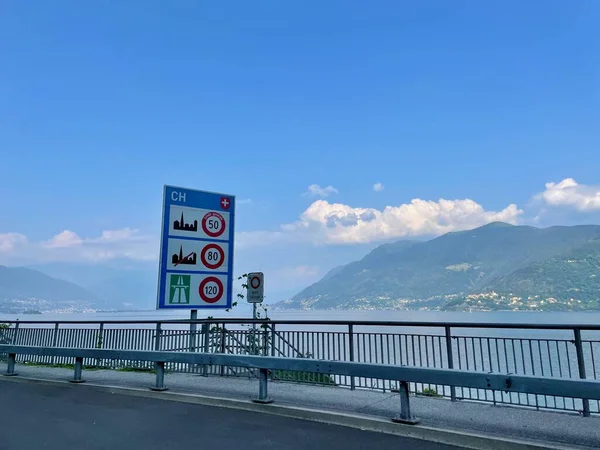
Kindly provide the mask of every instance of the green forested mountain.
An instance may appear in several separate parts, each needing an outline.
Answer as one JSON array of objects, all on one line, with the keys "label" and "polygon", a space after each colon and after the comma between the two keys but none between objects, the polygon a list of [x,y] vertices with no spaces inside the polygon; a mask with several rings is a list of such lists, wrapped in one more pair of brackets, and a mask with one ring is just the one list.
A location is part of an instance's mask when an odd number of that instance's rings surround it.
[{"label": "green forested mountain", "polygon": [[301,292],[289,301],[280,303],[280,307],[325,309],[334,308],[391,308],[466,309],[596,309],[600,295],[600,225],[540,228],[493,223],[473,230],[452,233],[424,242],[402,241],[378,247],[361,260],[342,267]]}]

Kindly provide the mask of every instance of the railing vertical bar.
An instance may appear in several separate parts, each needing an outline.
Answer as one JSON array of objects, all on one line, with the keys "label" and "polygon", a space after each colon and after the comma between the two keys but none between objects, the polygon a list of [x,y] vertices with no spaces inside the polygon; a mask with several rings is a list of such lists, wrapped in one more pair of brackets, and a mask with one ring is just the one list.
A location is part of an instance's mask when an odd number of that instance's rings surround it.
[{"label": "railing vertical bar", "polygon": [[[487,348],[488,352],[489,372],[494,372],[492,355],[491,354],[491,347],[490,343],[489,338],[486,338]],[[496,405],[496,397],[495,390],[492,390],[493,404]],[[486,394],[486,401],[487,399],[487,392]]]},{"label": "railing vertical bar", "polygon": [[541,348],[541,344],[540,340],[535,341],[537,342],[539,358],[541,370],[541,375],[545,377],[545,373],[542,354]]},{"label": "railing vertical bar", "polygon": [[496,360],[497,368],[499,373],[502,373],[501,363],[500,356],[500,351],[498,342],[499,340],[498,338],[494,338],[494,343],[496,356]]},{"label": "railing vertical bar", "polygon": [[525,375],[527,375],[527,371],[525,359],[525,352],[523,346],[523,340],[521,339],[517,340],[519,341],[521,353],[521,359],[523,371],[524,376]]},{"label": "railing vertical bar", "polygon": [[516,375],[518,372],[517,359],[515,345],[514,339],[511,338],[509,341],[511,344],[513,359],[513,370]]},{"label": "railing vertical bar", "polygon": [[276,336],[277,338],[276,329],[276,324],[272,324],[270,325],[271,333],[271,355],[272,357],[276,356]]},{"label": "railing vertical bar", "polygon": [[568,345],[566,341],[564,341],[565,350],[566,354],[567,366],[568,370],[569,378],[573,378],[572,373],[572,371],[570,359],[570,354]]},{"label": "railing vertical bar", "polygon": [[596,369],[594,353],[592,342],[591,341],[589,342],[591,358],[592,362],[593,374],[594,379],[597,379]]},{"label": "railing vertical bar", "polygon": [[[57,345],[58,336],[59,326],[59,322],[55,322],[55,324],[53,336],[53,340],[52,347],[56,347]],[[52,356],[51,361],[52,364],[56,363],[55,362],[55,358],[56,357]]]},{"label": "railing vertical bar", "polygon": [[[399,364],[397,363],[398,359],[398,356],[400,356],[400,362],[401,360],[401,355],[402,354],[398,355],[396,340],[396,338],[399,336],[395,334],[392,334],[392,342],[393,360],[393,364],[395,365]],[[400,349],[401,347],[401,341],[400,343]]]},{"label": "railing vertical bar", "polygon": [[548,340],[546,340],[546,347],[548,355],[549,366],[550,374],[551,377],[554,377],[553,360],[550,349],[550,341]]}]

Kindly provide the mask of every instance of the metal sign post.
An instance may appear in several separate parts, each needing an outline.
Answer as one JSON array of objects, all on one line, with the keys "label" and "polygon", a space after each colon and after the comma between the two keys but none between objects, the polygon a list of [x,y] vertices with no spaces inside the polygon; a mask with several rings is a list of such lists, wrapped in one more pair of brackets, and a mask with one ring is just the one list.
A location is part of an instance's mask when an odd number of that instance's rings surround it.
[{"label": "metal sign post", "polygon": [[[196,347],[197,325],[196,323],[191,323],[190,326],[190,330],[189,351],[192,352],[196,351]],[[195,309],[190,311],[190,319],[193,321],[197,320],[198,314],[197,316],[198,311]]]},{"label": "metal sign post", "polygon": [[230,195],[165,186],[164,190],[159,279],[158,284],[157,309],[226,309],[232,306],[232,280],[235,208],[235,197]]},{"label": "metal sign post", "polygon": [[[247,301],[253,305],[253,319],[257,320],[257,304],[262,302],[264,298],[264,275],[261,271],[247,274],[247,286],[246,297]],[[253,323],[253,354],[257,354],[256,339],[257,341],[256,323]]]}]

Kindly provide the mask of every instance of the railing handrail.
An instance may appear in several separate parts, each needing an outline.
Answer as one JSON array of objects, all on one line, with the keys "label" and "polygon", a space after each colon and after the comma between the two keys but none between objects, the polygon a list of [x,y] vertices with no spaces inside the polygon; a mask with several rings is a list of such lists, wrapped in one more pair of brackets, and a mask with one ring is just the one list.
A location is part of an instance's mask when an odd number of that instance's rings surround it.
[{"label": "railing handrail", "polygon": [[8,320],[0,319],[0,323],[13,324],[26,324],[53,325],[57,324],[72,325],[92,325],[96,324],[115,325],[121,325],[180,324],[184,325],[189,324],[264,324],[287,325],[322,326],[349,326],[408,327],[446,328],[444,327],[459,328],[518,329],[559,330],[571,330],[576,329],[592,331],[600,331],[600,324],[570,323],[559,324],[555,323],[538,324],[530,323],[480,322],[449,321],[445,322],[433,321],[356,321],[334,320],[297,320],[228,318],[214,319],[186,319],[134,320],[50,320],[46,321],[24,320]]},{"label": "railing handrail", "polygon": [[461,386],[479,389],[486,389],[542,395],[561,396],[575,398],[600,399],[600,381],[563,379],[517,375],[473,372],[451,369],[442,369],[354,362],[242,355],[234,355],[218,353],[175,352],[155,351],[92,349],[7,345],[1,344],[0,353],[83,358],[120,359],[164,363],[179,363],[217,365],[269,370],[279,370],[397,380],[403,382],[417,382]]}]

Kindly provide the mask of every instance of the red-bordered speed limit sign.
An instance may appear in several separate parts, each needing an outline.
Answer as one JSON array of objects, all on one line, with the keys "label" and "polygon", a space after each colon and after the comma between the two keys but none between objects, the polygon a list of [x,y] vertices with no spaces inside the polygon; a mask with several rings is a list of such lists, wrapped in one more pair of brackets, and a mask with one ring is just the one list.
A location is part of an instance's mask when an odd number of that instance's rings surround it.
[{"label": "red-bordered speed limit sign", "polygon": [[199,286],[199,295],[203,301],[210,304],[218,302],[222,298],[224,291],[223,283],[216,277],[212,276],[209,276],[202,281]]},{"label": "red-bordered speed limit sign", "polygon": [[202,229],[204,233],[211,237],[220,237],[225,231],[226,227],[226,223],[224,217],[220,214],[216,212],[208,212],[203,218],[201,223]]},{"label": "red-bordered speed limit sign", "polygon": [[202,263],[206,268],[211,269],[216,269],[222,266],[225,260],[225,253],[221,246],[213,243],[205,246],[202,250],[200,255]]}]

